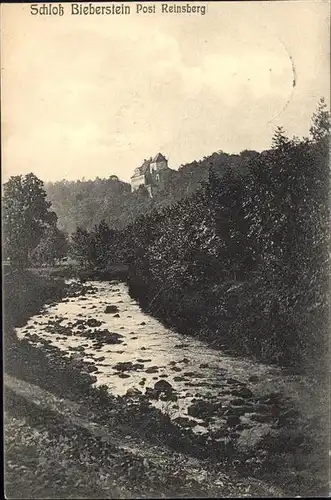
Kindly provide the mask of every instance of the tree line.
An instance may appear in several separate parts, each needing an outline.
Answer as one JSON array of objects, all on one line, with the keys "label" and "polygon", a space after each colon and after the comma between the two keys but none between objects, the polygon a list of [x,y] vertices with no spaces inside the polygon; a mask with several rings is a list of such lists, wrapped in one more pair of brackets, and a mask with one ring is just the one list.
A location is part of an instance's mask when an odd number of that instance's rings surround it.
[{"label": "tree line", "polygon": [[130,263],[130,292],[140,301],[142,306],[167,323],[206,340],[216,346],[227,345],[246,354],[253,354],[261,359],[292,366],[309,366],[322,356],[327,344],[329,208],[329,168],[328,164],[330,123],[329,116],[325,103],[322,99],[312,119],[309,138],[288,137],[282,128],[276,129],[270,150],[259,153],[253,152],[246,157],[245,168],[237,169],[225,162],[222,169],[211,160],[207,178],[193,194],[172,204],[141,215],[121,231],[110,230],[104,222],[89,232],[78,229],[73,236],[77,257],[87,265],[103,266],[120,261]]},{"label": "tree line", "polygon": [[[329,168],[328,164],[330,128],[329,114],[325,103],[322,99],[312,119],[309,138],[289,138],[281,127],[276,130],[269,150],[259,153],[253,151],[231,156],[221,152],[203,160],[208,167],[204,179],[198,181],[189,196],[176,193],[170,205],[161,198],[153,205],[148,197],[144,210],[137,210],[123,227],[111,227],[106,220],[99,221],[91,228],[78,227],[70,237],[69,252],[82,266],[99,269],[121,262],[130,265],[130,291],[145,308],[167,323],[187,333],[195,334],[216,346],[227,345],[246,354],[253,354],[262,359],[288,365],[309,365],[322,355],[327,343],[329,210]],[[31,174],[25,179],[15,177],[5,185],[4,208],[5,247],[12,260],[25,261],[37,253],[44,254],[45,236],[54,230],[56,218],[41,186]],[[34,200],[31,206],[22,201],[24,190]],[[37,221],[31,214],[38,213]]]},{"label": "tree line", "polygon": [[131,193],[131,188],[129,184],[120,180],[114,176],[104,179],[68,181],[64,180],[53,183],[49,182],[45,184],[47,197],[58,217],[58,228],[71,235],[79,227],[84,230],[91,231],[103,221],[112,229],[122,229],[133,222],[137,216],[146,214],[155,209],[161,209],[191,195],[200,188],[202,183],[208,180],[210,166],[221,172],[229,165],[236,169],[243,170],[249,158],[256,153],[252,151],[245,151],[238,155],[229,155],[221,151],[219,151],[198,161],[194,161],[180,166],[177,171],[170,169],[162,187],[152,199],[143,187],[137,192]]}]

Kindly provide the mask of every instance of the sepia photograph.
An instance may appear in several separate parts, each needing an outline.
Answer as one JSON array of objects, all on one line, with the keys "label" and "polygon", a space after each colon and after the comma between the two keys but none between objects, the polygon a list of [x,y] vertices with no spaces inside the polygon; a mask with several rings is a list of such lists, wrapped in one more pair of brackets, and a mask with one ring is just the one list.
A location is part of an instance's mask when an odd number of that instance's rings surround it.
[{"label": "sepia photograph", "polygon": [[1,3],[2,262],[3,336],[4,497],[9,500],[28,499],[266,498],[329,497],[330,452],[329,302],[330,252],[330,1],[130,1]]}]

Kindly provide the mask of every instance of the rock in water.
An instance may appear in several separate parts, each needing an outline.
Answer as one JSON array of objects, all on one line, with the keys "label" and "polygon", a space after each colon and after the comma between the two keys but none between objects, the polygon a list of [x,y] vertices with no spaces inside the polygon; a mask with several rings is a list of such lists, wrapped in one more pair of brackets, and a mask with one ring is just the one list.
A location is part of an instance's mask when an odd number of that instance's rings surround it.
[{"label": "rock in water", "polygon": [[156,373],[158,372],[158,368],[157,366],[153,366],[148,368],[144,371],[147,373]]},{"label": "rock in water", "polygon": [[160,380],[156,382],[153,389],[159,392],[171,393],[173,390],[173,388],[171,384],[165,380]]},{"label": "rock in water", "polygon": [[93,318],[86,320],[86,324],[90,327],[97,327],[101,325],[102,323],[102,322],[94,318]]},{"label": "rock in water", "polygon": [[114,368],[115,369],[122,372],[127,371],[133,371],[138,370],[143,368],[143,365],[138,363],[133,364],[133,363],[129,361],[127,362],[120,362],[115,365]]},{"label": "rock in water", "polygon": [[119,310],[117,306],[115,305],[108,305],[107,307],[106,305],[105,313],[117,313]]},{"label": "rock in water", "polygon": [[179,367],[175,366],[174,365],[171,369],[176,372],[180,372],[183,370]]}]

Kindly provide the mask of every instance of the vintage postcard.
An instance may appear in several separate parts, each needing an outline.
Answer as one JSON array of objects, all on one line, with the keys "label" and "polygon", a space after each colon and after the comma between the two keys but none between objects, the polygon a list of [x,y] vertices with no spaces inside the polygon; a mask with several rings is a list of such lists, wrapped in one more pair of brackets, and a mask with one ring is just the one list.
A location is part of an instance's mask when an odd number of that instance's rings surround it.
[{"label": "vintage postcard", "polygon": [[329,288],[330,5],[328,1],[131,1],[2,3],[1,14],[2,236],[4,383],[4,491],[7,499],[186,498],[327,497],[329,492]]}]

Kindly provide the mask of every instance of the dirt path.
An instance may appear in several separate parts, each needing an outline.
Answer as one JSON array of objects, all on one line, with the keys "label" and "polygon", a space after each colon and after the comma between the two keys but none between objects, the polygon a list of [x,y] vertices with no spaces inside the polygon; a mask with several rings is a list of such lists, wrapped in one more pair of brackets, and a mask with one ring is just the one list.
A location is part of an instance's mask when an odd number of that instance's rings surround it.
[{"label": "dirt path", "polygon": [[36,386],[6,375],[5,380],[6,394],[6,425],[5,429],[6,449],[6,470],[7,498],[41,498],[46,495],[50,498],[61,497],[70,498],[110,498],[223,497],[282,496],[282,492],[255,480],[238,478],[235,472],[221,472],[206,462],[174,451],[161,444],[154,445],[140,439],[119,426],[113,428],[101,426],[87,419],[87,409],[81,405],[58,397]]}]

